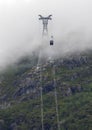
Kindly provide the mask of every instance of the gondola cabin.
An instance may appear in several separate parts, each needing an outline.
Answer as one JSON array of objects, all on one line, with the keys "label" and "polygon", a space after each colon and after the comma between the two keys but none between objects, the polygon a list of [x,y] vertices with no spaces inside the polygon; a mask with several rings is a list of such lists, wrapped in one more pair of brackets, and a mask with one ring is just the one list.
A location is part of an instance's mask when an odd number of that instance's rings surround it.
[{"label": "gondola cabin", "polygon": [[54,43],[53,36],[51,36],[50,44],[51,46],[55,44]]},{"label": "gondola cabin", "polygon": [[53,45],[54,43],[54,41],[52,40],[50,40],[50,45]]}]

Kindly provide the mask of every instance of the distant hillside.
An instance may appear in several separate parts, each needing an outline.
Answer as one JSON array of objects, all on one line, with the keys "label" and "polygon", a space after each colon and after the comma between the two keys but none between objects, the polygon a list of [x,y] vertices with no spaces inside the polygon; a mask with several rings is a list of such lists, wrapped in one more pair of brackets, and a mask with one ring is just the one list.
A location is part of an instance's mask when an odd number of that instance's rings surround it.
[{"label": "distant hillside", "polygon": [[[0,130],[41,130],[41,100],[40,102],[41,94],[41,85],[43,89],[43,102],[44,126],[44,130],[58,130],[57,126],[55,102],[55,97],[54,88],[56,87],[57,91],[58,105],[59,117],[59,121],[61,130],[91,130],[92,128],[92,54],[90,50],[90,53],[86,53],[74,55],[71,55],[67,57],[54,60],[49,60],[46,62],[37,66],[38,61],[38,57],[26,57],[14,65],[8,67],[5,71],[0,74]],[[55,70],[52,69],[55,68]],[[55,85],[54,83],[55,80]]]}]

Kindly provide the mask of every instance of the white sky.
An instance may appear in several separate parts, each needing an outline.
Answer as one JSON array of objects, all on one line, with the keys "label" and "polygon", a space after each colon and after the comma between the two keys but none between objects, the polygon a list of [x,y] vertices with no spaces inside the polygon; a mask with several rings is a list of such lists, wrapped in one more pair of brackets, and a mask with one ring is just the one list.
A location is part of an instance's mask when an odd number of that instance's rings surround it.
[{"label": "white sky", "polygon": [[36,49],[39,44],[41,44],[39,39],[41,34],[40,35],[42,24],[41,26],[41,21],[39,24],[38,18],[38,14],[41,14],[45,16],[52,14],[53,16],[53,22],[49,22],[49,31],[53,33],[56,45],[53,48],[53,53],[57,53],[57,51],[59,55],[62,55],[62,53],[66,53],[68,51],[72,52],[78,49],[83,50],[86,48],[91,48],[92,46],[92,35],[91,37],[92,31],[92,0],[0,0],[0,66],[2,66],[6,65],[6,64],[14,61],[23,55],[27,53],[31,52]]}]

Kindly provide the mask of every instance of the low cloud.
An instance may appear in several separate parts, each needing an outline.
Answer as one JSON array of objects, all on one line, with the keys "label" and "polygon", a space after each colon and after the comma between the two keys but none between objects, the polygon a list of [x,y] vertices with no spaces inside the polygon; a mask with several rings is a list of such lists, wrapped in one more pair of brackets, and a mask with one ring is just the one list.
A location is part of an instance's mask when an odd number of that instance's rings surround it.
[{"label": "low cloud", "polygon": [[[33,51],[40,47],[38,46],[43,46],[44,54],[51,55],[56,55],[61,56],[78,50],[82,51],[89,48],[92,48],[92,35],[91,37],[92,31],[92,1],[90,0],[68,0],[70,1],[64,0],[50,0],[52,1],[46,0],[16,0],[1,0],[0,3],[0,64],[1,68],[6,65],[12,63],[16,61],[23,56],[29,54],[31,55]],[[42,25],[41,21],[38,20],[38,14],[42,14],[44,16],[51,14],[53,15],[53,20],[49,22],[49,38],[47,42],[42,40]],[[54,46],[51,48],[49,44],[50,36],[53,35],[54,37]]]}]

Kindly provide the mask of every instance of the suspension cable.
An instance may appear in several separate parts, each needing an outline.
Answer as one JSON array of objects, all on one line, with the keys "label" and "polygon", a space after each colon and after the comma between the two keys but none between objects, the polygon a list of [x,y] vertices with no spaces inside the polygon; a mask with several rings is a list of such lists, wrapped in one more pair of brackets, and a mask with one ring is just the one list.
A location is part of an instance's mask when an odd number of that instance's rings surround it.
[{"label": "suspension cable", "polygon": [[55,98],[56,110],[57,122],[58,130],[60,130],[60,126],[59,117],[58,104],[57,89],[56,84],[55,71],[55,66],[53,62],[53,70],[54,82],[54,90]]},{"label": "suspension cable", "polygon": [[40,87],[41,99],[41,118],[42,126],[42,130],[44,130],[44,126],[43,117],[43,93],[42,80],[42,68],[40,66],[40,83],[41,83]]},{"label": "suspension cable", "polygon": [[43,109],[43,92],[42,79],[42,69],[41,56],[41,50],[39,53],[39,57],[38,61],[37,68],[40,73],[40,101],[41,105],[40,103],[41,107],[41,123],[42,127],[41,125],[42,129],[43,130],[44,130],[44,122]]}]

